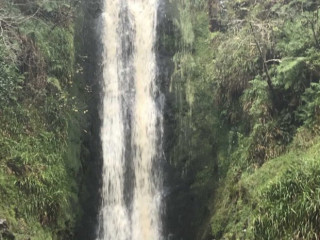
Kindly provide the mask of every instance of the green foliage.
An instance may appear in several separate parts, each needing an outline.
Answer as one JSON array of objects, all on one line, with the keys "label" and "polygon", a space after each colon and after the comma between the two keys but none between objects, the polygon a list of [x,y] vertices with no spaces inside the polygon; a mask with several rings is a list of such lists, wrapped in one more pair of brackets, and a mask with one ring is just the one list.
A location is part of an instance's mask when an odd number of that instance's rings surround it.
[{"label": "green foliage", "polygon": [[268,90],[267,82],[262,79],[261,76],[257,76],[254,80],[250,81],[250,87],[246,89],[242,97],[242,103],[244,111],[248,113],[252,118],[255,124],[256,123],[264,123],[270,120],[271,120],[271,114],[272,104],[270,94]]},{"label": "green foliage", "polygon": [[278,124],[273,122],[270,122],[266,124],[256,124],[253,128],[252,132],[248,140],[250,141],[249,150],[249,159],[252,163],[256,163],[261,166],[265,160],[271,159],[280,155],[285,149],[285,144],[290,141],[290,137],[288,133],[284,132]]},{"label": "green foliage", "polygon": [[85,123],[85,105],[81,102],[84,97],[80,98],[80,94],[77,90],[82,83],[75,78],[75,57],[73,15],[75,10],[74,6],[75,2],[67,0],[49,1],[11,1],[0,2],[0,25],[1,29],[0,54],[0,160],[0,217],[8,220],[10,227],[18,240],[30,239],[69,239],[79,216],[78,189],[77,179],[80,165],[81,133]]},{"label": "green foliage", "polygon": [[[212,1],[200,7],[193,1],[180,1],[176,3],[179,14],[175,22],[178,43],[174,43],[177,52],[174,57],[175,70],[172,76],[170,89],[174,99],[175,143],[170,159],[181,172],[182,178],[196,188],[210,190],[212,186],[219,186],[215,190],[213,199],[201,202],[211,210],[211,235],[206,238],[226,239],[319,239],[318,224],[319,205],[316,195],[319,195],[318,178],[312,176],[318,175],[317,151],[320,120],[319,99],[320,60],[319,53],[320,25],[319,2],[303,0],[283,1],[253,1],[249,0],[229,1]],[[204,193],[200,191],[195,196],[201,198]],[[203,225],[208,221],[203,216]],[[308,159],[303,158],[304,153]]]},{"label": "green foliage", "polygon": [[17,101],[17,98],[22,87],[22,83],[24,80],[24,76],[19,75],[16,67],[15,65],[6,63],[2,57],[6,54],[5,51],[1,51],[2,50],[0,47],[0,100],[1,106]]},{"label": "green foliage", "polygon": [[319,230],[317,227],[319,223],[319,212],[320,208],[318,196],[319,194],[319,144],[319,138],[310,147],[301,149],[293,148],[290,152],[269,161],[260,168],[253,168],[249,167],[242,170],[237,166],[235,162],[230,166],[226,177],[218,189],[217,196],[213,209],[213,215],[211,219],[211,225],[213,237],[221,239],[318,239],[314,236],[319,236]]},{"label": "green foliage", "polygon": [[[217,123],[215,113],[210,114],[210,110],[213,105],[212,87],[208,76],[205,74],[207,66],[207,61],[211,53],[207,51],[208,45],[206,39],[208,32],[206,28],[207,17],[203,14],[194,15],[197,21],[187,13],[186,9],[194,9],[191,2],[186,2],[187,6],[179,2],[178,6],[184,10],[181,14],[189,18],[184,20],[179,19],[183,16],[178,16],[179,25],[176,25],[177,31],[181,32],[181,39],[177,40],[183,44],[176,44],[181,47],[176,53],[173,58],[175,68],[172,76],[170,89],[174,97],[175,113],[177,118],[175,137],[182,144],[177,145],[173,151],[174,164],[184,169],[184,174],[186,179],[195,177],[191,170],[195,168],[200,169],[207,165],[207,161],[211,158],[212,150],[211,144],[215,142],[212,136],[213,126]],[[197,33],[198,38],[191,40],[191,35],[185,36],[187,30],[193,35]],[[197,54],[192,54],[193,49],[197,49]],[[199,151],[200,145],[204,151]],[[212,131],[207,131],[209,127]],[[197,166],[198,162],[202,162]],[[178,130],[183,128],[183,131]]]},{"label": "green foliage", "polygon": [[213,76],[217,84],[217,100],[227,108],[239,97],[248,86],[249,81],[253,79],[256,71],[258,58],[257,57],[256,49],[250,43],[250,35],[245,31],[226,38],[228,39],[220,39],[219,43],[220,43],[215,51],[215,56],[213,68]]},{"label": "green foliage", "polygon": [[320,211],[319,196],[320,190],[319,186],[320,182],[319,173],[319,159],[317,158],[319,151],[317,150],[310,155],[305,156],[300,155],[301,161],[299,168],[289,168],[278,178],[269,184],[261,190],[261,202],[258,209],[257,215],[253,222],[255,239],[290,239],[294,238],[303,239],[317,239],[320,233],[318,227],[320,223]]},{"label": "green foliage", "polygon": [[[49,132],[45,127],[46,120],[39,116],[36,110],[23,111],[18,114],[7,108],[3,113],[5,117],[2,122],[2,131],[0,139],[0,149],[4,158],[1,163],[7,171],[2,173],[10,176],[13,180],[8,188],[12,189],[12,198],[6,194],[2,195],[5,198],[11,199],[13,205],[19,206],[17,214],[22,218],[34,217],[44,226],[49,226],[55,229],[63,229],[71,227],[64,224],[67,222],[74,222],[76,216],[73,208],[77,202],[77,198],[74,192],[77,188],[74,177],[71,173],[72,169],[66,167],[67,161],[71,161],[73,156],[68,156],[71,158],[65,158],[69,143],[65,136],[67,129],[65,127],[55,132]],[[16,200],[17,194],[23,197]],[[20,120],[24,121],[22,126]]]},{"label": "green foliage", "polygon": [[[73,42],[74,42],[72,29],[67,29],[59,27],[55,27],[52,31],[52,29],[44,28],[42,31],[38,29],[35,33],[36,39],[39,43],[39,47],[44,54],[46,60],[47,70],[49,76],[54,76],[58,79],[60,79],[61,84],[65,85],[70,82],[73,76],[74,64],[74,49]],[[56,44],[51,44],[53,42]]]},{"label": "green foliage", "polygon": [[306,58],[302,57],[297,57],[299,58],[289,59],[284,59],[281,64],[277,67],[277,74],[276,78],[274,82],[276,87],[281,87],[285,90],[289,89],[294,92],[298,93],[304,90],[304,86],[308,84],[306,81],[306,75],[307,69],[306,62]]},{"label": "green foliage", "polygon": [[224,182],[221,185],[217,192],[217,199],[213,207],[213,214],[211,218],[211,230],[212,236],[218,239],[231,239],[235,238],[242,239],[253,239],[251,233],[248,228],[249,222],[249,218],[252,212],[252,210],[249,204],[250,200],[250,196],[248,192],[243,183],[239,182],[242,174],[241,168],[234,166],[230,166],[229,170]]},{"label": "green foliage", "polygon": [[282,53],[282,55],[287,56],[303,56],[306,50],[313,45],[311,36],[312,37],[310,28],[307,27],[303,17],[298,17],[300,18],[294,17],[297,19],[294,21],[288,21],[284,22],[280,29],[278,28],[276,32],[279,36],[279,41],[277,42],[276,49],[277,51]]},{"label": "green foliage", "polygon": [[300,120],[304,122],[304,124],[314,132],[318,134],[320,133],[320,83],[311,83],[311,87],[306,89],[302,96],[303,105],[300,106],[297,112],[297,115]]},{"label": "green foliage", "polygon": [[194,43],[194,38],[195,38],[193,30],[193,26],[190,17],[190,2],[188,1],[186,1],[186,5],[179,9],[180,19],[178,19],[177,24],[181,32],[182,41],[186,46],[191,45]]}]

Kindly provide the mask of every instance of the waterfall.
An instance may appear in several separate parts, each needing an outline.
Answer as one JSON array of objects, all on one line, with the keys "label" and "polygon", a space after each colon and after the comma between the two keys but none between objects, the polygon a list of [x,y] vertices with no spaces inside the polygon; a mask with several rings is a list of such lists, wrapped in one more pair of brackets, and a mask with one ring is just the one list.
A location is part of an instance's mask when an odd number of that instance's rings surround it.
[{"label": "waterfall", "polygon": [[162,185],[161,170],[159,162],[161,157],[162,127],[162,111],[161,96],[156,83],[156,57],[154,52],[156,37],[157,12],[158,0],[103,0],[104,4],[101,19],[101,40],[103,48],[102,54],[103,80],[102,126],[101,131],[103,166],[102,206],[101,206],[98,240],[161,240],[161,195]]}]

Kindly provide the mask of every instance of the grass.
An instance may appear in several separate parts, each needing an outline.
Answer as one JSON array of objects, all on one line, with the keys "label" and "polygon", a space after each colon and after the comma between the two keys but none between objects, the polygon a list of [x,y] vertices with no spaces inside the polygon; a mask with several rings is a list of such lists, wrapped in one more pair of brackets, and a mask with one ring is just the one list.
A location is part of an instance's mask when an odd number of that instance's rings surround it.
[{"label": "grass", "polygon": [[293,148],[285,154],[266,163],[259,169],[248,169],[244,171],[234,166],[230,169],[226,178],[223,182],[218,191],[216,200],[213,209],[216,209],[211,220],[212,235],[218,239],[319,239],[320,201],[319,202],[320,184],[320,141],[318,137],[313,146],[306,148]]}]

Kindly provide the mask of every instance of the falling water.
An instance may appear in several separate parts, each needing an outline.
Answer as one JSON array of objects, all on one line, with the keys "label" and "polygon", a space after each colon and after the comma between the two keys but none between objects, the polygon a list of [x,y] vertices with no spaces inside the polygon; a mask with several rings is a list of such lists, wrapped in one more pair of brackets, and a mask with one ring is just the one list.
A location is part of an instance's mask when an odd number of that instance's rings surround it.
[{"label": "falling water", "polygon": [[103,63],[103,100],[101,138],[103,151],[103,181],[101,215],[98,240],[162,240],[160,219],[161,201],[161,176],[159,168],[159,162],[161,149],[162,123],[161,104],[158,100],[160,95],[156,84],[156,59],[154,49],[156,37],[156,25],[158,0],[104,0],[103,11],[101,21],[101,39],[103,47],[102,55]]}]

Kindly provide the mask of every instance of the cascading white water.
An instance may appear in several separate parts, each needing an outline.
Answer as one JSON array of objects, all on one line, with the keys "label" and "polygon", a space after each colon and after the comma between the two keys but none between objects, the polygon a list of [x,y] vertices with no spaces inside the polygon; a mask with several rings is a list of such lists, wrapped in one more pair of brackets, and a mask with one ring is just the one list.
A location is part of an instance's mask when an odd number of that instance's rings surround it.
[{"label": "cascading white water", "polygon": [[156,38],[157,0],[104,0],[101,24],[102,28],[101,37],[103,48],[102,54],[103,66],[103,99],[101,137],[103,156],[103,181],[101,215],[98,240],[161,240],[161,191],[162,181],[158,163],[159,159],[159,146],[161,146],[162,124],[162,117],[161,104],[157,104],[156,97],[159,93],[156,84],[156,59],[154,49]]}]

